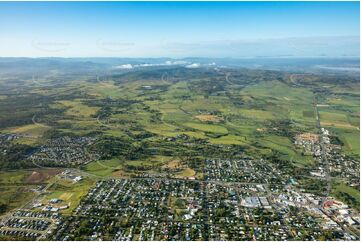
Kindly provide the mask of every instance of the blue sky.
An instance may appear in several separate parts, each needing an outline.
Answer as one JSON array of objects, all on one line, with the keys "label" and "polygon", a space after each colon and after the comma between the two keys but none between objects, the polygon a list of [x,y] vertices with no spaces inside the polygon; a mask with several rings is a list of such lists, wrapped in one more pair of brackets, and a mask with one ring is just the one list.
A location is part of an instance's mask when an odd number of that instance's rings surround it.
[{"label": "blue sky", "polygon": [[108,56],[131,57],[158,57],[162,56],[175,57],[198,56],[221,57],[280,56],[359,56],[359,8],[359,2],[100,2],[0,2],[0,56]]}]

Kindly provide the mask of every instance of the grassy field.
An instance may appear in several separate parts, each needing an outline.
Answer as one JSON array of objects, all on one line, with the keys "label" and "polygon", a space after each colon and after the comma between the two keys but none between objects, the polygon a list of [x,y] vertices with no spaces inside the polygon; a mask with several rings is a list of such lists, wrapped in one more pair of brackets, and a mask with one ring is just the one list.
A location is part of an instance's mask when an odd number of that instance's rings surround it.
[{"label": "grassy field", "polygon": [[[6,205],[5,212],[17,208],[26,204],[33,198],[37,195],[31,190],[37,187],[39,183],[30,183],[26,180],[33,172],[29,170],[20,170],[18,171],[0,171],[0,204]],[[42,182],[48,182],[46,180]]]},{"label": "grassy field", "polygon": [[359,156],[360,154],[360,148],[359,127],[360,123],[359,108],[359,99],[355,98],[349,98],[351,97],[344,94],[342,95],[337,95],[334,97],[328,98],[326,102],[329,106],[325,106],[319,107],[321,125],[331,130],[333,134],[337,135],[341,139],[344,144],[342,148],[347,154]]},{"label": "grassy field", "polygon": [[106,82],[98,83],[95,85],[88,85],[87,88],[89,93],[96,96],[104,98],[111,97],[113,98],[122,97],[123,95],[118,86],[115,85],[114,82],[110,81],[104,81]]},{"label": "grassy field", "polygon": [[82,197],[86,195],[88,191],[95,183],[95,181],[91,179],[86,178],[74,184],[73,182],[67,181],[58,181],[49,188],[48,194],[42,197],[42,202],[47,203],[51,199],[55,198],[63,200],[62,204],[70,206],[68,208],[59,212],[66,214],[70,214],[78,205]]},{"label": "grassy field", "polygon": [[18,126],[20,127],[15,127],[8,129],[4,130],[4,132],[6,132],[18,134],[26,137],[32,139],[36,139],[41,137],[44,133],[50,129],[48,126],[40,124],[28,124],[30,125]]},{"label": "grassy field", "polygon": [[321,125],[324,126],[329,126],[333,127],[344,128],[357,129],[357,127],[353,126],[349,121],[347,114],[335,111],[325,111],[321,110],[320,112],[319,110],[320,115]]},{"label": "grassy field", "polygon": [[172,157],[155,155],[148,159],[138,160],[120,160],[115,158],[111,160],[105,160],[95,161],[90,163],[85,166],[84,170],[89,173],[93,174],[97,176],[102,177],[117,176],[119,170],[123,169],[125,167],[130,166],[135,169],[138,167],[140,168],[149,167],[150,170],[155,166],[160,166],[166,163],[172,159]]},{"label": "grassy field", "polygon": [[176,174],[176,177],[179,178],[188,178],[193,177],[197,174],[196,173],[193,169],[189,168],[186,168],[184,169],[180,172]]},{"label": "grassy field", "polygon": [[89,173],[98,176],[103,177],[108,176],[112,173],[113,169],[105,167],[96,162],[92,162],[86,165],[84,170]]},{"label": "grassy field", "polygon": [[0,183],[7,183],[12,184],[17,183],[21,183],[25,182],[25,178],[29,176],[31,173],[31,171],[23,170],[21,171],[0,171]]},{"label": "grassy field", "polygon": [[187,123],[183,124],[187,127],[205,132],[217,133],[222,134],[227,134],[228,132],[227,128],[224,127],[219,125],[207,124],[198,123],[192,122]]},{"label": "grassy field", "polygon": [[[78,82],[84,87],[83,91],[89,95],[87,99],[83,98],[66,99],[57,101],[52,108],[65,108],[64,117],[56,121],[62,126],[59,130],[77,135],[86,135],[95,131],[107,136],[122,138],[127,137],[130,132],[135,133],[142,129],[161,137],[175,137],[181,134],[186,134],[192,137],[206,140],[213,144],[226,145],[236,145],[268,155],[273,150],[280,152],[284,158],[293,160],[299,164],[311,164],[309,157],[303,157],[291,142],[292,137],[285,137],[261,131],[265,129],[268,121],[290,120],[295,123],[295,131],[315,131],[315,116],[313,104],[315,95],[309,88],[292,86],[276,80],[256,82],[241,88],[233,88],[232,84],[227,84],[227,91],[216,95],[206,96],[197,89],[192,85],[205,80],[195,78],[190,81],[171,82],[171,78],[162,80],[160,74],[158,78],[152,78],[144,80],[135,77],[120,84],[115,80],[106,80],[89,84],[82,81]],[[359,124],[359,113],[352,113],[347,111],[359,106],[359,101],[352,97],[335,91],[334,95],[325,98],[323,102],[326,106],[319,107],[320,111],[321,124],[335,131],[341,138],[346,145],[342,149],[351,154],[359,154],[357,132],[357,124]],[[116,100],[131,100],[138,102],[124,107],[115,105],[110,107],[110,115],[104,120],[96,120],[94,115],[100,110],[100,106],[93,106],[84,103],[88,100],[99,100],[109,98]],[[41,136],[49,128],[34,124],[14,128],[11,132],[23,133],[36,137]],[[104,166],[100,165],[103,161],[99,163],[92,163],[86,166],[87,171],[104,176],[111,174],[113,169],[117,169],[122,167]],[[27,138],[22,138],[21,142],[30,144],[34,141]],[[123,164],[136,165],[143,162],[129,161]],[[159,112],[158,120],[154,121],[154,111]],[[259,148],[251,147],[254,142],[259,142]],[[152,86],[152,90],[145,90],[143,86]],[[62,88],[61,91],[66,93],[69,89]]]},{"label": "grassy field", "polygon": [[92,115],[96,114],[96,112],[100,109],[97,107],[90,107],[82,103],[82,100],[77,100],[77,99],[72,101],[68,100],[59,101],[60,106],[57,106],[61,108],[66,108],[65,114],[70,116],[83,117],[89,117]]},{"label": "grassy field", "polygon": [[[359,210],[360,202],[360,191],[352,187],[348,186],[344,183],[339,181],[335,181],[332,187],[332,195],[340,199],[358,210]],[[345,193],[353,199],[354,199],[354,202],[350,202],[350,200],[349,199],[345,199],[345,197],[341,195],[341,193]]]},{"label": "grassy field", "polygon": [[227,135],[219,138],[213,138],[209,139],[211,143],[218,144],[233,145],[231,144],[239,145],[243,145],[247,144],[247,143],[244,137],[236,135]]},{"label": "grassy field", "polygon": [[[109,120],[118,121],[123,125],[107,126],[106,134],[121,138],[126,128],[132,128],[128,124],[135,121],[148,131],[161,136],[174,137],[180,134],[186,134],[192,137],[205,139],[214,144],[233,145],[239,145],[245,147],[251,146],[256,140],[261,146],[255,149],[263,153],[268,153],[272,150],[276,150],[283,154],[284,158],[293,160],[300,165],[312,164],[310,157],[304,157],[296,150],[289,137],[276,136],[265,133],[255,139],[254,134],[265,127],[264,123],[270,120],[290,119],[296,123],[298,127],[306,131],[315,131],[315,117],[313,104],[314,98],[313,92],[308,89],[299,87],[291,87],[278,81],[260,82],[236,91],[231,90],[229,96],[225,95],[205,97],[195,92],[189,91],[189,83],[183,81],[170,85],[168,81],[161,82],[170,86],[165,92],[149,91],[142,91],[141,87],[145,85],[154,85],[156,81],[144,81],[138,80],[133,83],[127,83],[119,87],[113,81],[100,84],[92,91],[98,91],[103,97],[107,95],[118,97],[114,90],[126,91],[127,98],[139,100],[151,108],[160,112],[160,122],[154,123],[150,121],[151,117],[148,111],[143,110],[142,105],[134,105],[127,111],[133,115],[126,113],[117,113],[116,108]],[[353,128],[349,117],[341,112],[335,113],[323,108],[320,113],[322,124],[327,127],[348,128]],[[349,135],[348,146],[345,150],[358,153],[354,150],[357,142]],[[242,107],[238,107],[231,101],[229,97],[239,98],[244,101]],[[357,124],[358,118],[352,117],[352,122]],[[83,125],[75,126],[79,131]],[[102,170],[98,165],[94,169]],[[129,164],[136,165],[138,161]],[[149,97],[156,100],[148,100]],[[184,96],[189,96],[185,100]],[[345,127],[336,125],[346,125]]]},{"label": "grassy field", "polygon": [[6,208],[4,212],[6,212],[24,205],[29,201],[36,195],[35,193],[31,191],[32,188],[36,188],[36,186],[34,185],[26,186],[4,185],[0,185],[0,205],[6,205]]},{"label": "grassy field", "polygon": [[129,165],[135,167],[146,167],[159,166],[163,165],[168,162],[173,158],[168,156],[155,155],[151,157],[152,158],[141,160],[131,160],[125,161],[124,165]]},{"label": "grassy field", "polygon": [[[0,107],[1,133],[15,133],[23,136],[13,142],[36,147],[43,145],[51,135],[95,136],[100,141],[111,138],[123,144],[122,151],[106,158],[89,163],[83,167],[85,171],[101,178],[108,177],[122,177],[138,172],[157,173],[158,169],[172,160],[198,158],[202,160],[218,155],[218,151],[224,149],[226,154],[244,153],[257,157],[266,157],[276,155],[285,160],[289,160],[299,168],[315,165],[313,157],[302,155],[302,151],[294,145],[294,136],[300,133],[317,133],[314,100],[318,100],[321,126],[327,128],[343,142],[342,151],[357,158],[360,152],[359,126],[360,122],[359,103],[359,84],[322,83],[322,78],[317,81],[303,85],[294,85],[284,80],[284,73],[272,74],[276,77],[266,76],[257,71],[234,70],[237,77],[228,82],[211,68],[206,70],[177,70],[166,78],[162,78],[165,70],[155,70],[148,72],[125,73],[98,78],[86,76],[71,77],[69,81],[53,82],[50,77],[39,80],[39,85],[26,86],[27,90],[13,89],[14,93],[23,93],[12,99],[7,96],[1,96],[0,101],[5,104]],[[0,173],[0,201],[11,204],[11,207],[19,206],[33,195],[29,188],[34,185],[13,185],[22,182],[30,174],[26,171]],[[44,199],[58,197],[71,204],[69,212],[74,207],[94,181],[86,180],[78,184],[61,183],[56,185]],[[202,175],[197,168],[182,167],[176,175],[183,178]],[[131,156],[133,152],[145,152],[140,156]],[[340,191],[345,187],[341,184],[334,187]],[[355,197],[354,191],[344,188]],[[9,112],[10,105],[17,112]],[[120,149],[116,144],[114,150]]]},{"label": "grassy field", "polygon": [[346,128],[341,128],[331,127],[330,130],[339,137],[344,144],[342,148],[347,154],[360,156],[360,131],[358,130]]}]

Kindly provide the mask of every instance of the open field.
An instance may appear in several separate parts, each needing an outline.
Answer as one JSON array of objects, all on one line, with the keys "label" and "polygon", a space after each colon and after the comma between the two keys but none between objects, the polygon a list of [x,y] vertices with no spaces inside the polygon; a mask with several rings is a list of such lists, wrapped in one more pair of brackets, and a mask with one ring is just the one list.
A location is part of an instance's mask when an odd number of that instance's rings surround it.
[{"label": "open field", "polygon": [[[31,189],[34,189],[40,184],[48,182],[53,176],[60,171],[54,170],[41,170],[37,169],[35,170],[3,171],[0,171],[0,205],[5,205],[6,207],[4,211],[1,211],[0,215],[6,212],[26,204],[37,194]],[[35,177],[38,179],[35,179],[34,172],[35,172],[43,175]]]},{"label": "open field", "polygon": [[99,109],[100,108],[94,107],[90,107],[86,105],[83,104],[81,100],[75,100],[73,101],[66,100],[62,101],[57,102],[60,104],[60,108],[66,108],[65,114],[70,116],[83,117],[91,117],[93,114],[94,116]]},{"label": "open field", "polygon": [[97,176],[102,177],[111,176],[112,172],[114,171],[115,167],[108,166],[104,164],[103,165],[103,161],[95,161],[86,165],[84,170],[87,172],[88,172]]},{"label": "open field", "polygon": [[179,178],[187,178],[185,179],[192,177],[193,177],[197,174],[196,173],[193,169],[189,168],[186,168],[184,169],[180,172],[176,174],[176,177]]},{"label": "open field", "polygon": [[223,134],[227,134],[228,132],[228,130],[226,128],[219,125],[206,124],[194,123],[188,122],[190,123],[187,123],[183,124],[187,127],[205,132],[209,132]]},{"label": "open field", "polygon": [[[321,125],[325,126],[329,126],[339,128],[346,128],[353,129],[357,130],[358,126],[357,123],[357,119],[353,118],[351,118],[356,120],[352,121],[351,120],[349,114],[337,111],[330,110],[324,111],[324,109],[321,109],[320,114]],[[353,125],[356,124],[357,126]]]},{"label": "open field", "polygon": [[332,131],[337,135],[338,135],[341,140],[344,144],[342,147],[345,152],[351,155],[355,155],[359,156],[360,154],[360,132],[359,130],[341,127],[330,127],[331,132]]},{"label": "open field", "polygon": [[57,198],[62,200],[64,204],[68,205],[70,207],[64,210],[61,210],[61,213],[66,214],[70,214],[78,205],[82,197],[86,195],[88,191],[95,183],[95,181],[90,179],[85,179],[76,183],[64,181],[58,181],[51,186],[48,190],[47,194],[41,197],[41,201],[45,204],[51,199]]},{"label": "open field", "polygon": [[[130,74],[120,79],[113,78],[87,84],[83,80],[78,83],[84,87],[83,91],[87,98],[73,94],[75,98],[70,98],[57,101],[50,105],[51,109],[63,110],[60,116],[49,117],[38,116],[37,123],[42,124],[52,119],[53,124],[44,126],[31,124],[5,130],[28,135],[35,138],[22,137],[19,142],[30,145],[36,145],[36,137],[40,137],[50,129],[56,129],[62,132],[83,136],[93,132],[98,132],[105,136],[109,136],[117,138],[127,138],[130,134],[137,135],[145,131],[161,137],[174,137],[178,135],[185,134],[195,138],[206,140],[213,144],[228,145],[238,145],[244,148],[249,148],[256,141],[261,145],[253,149],[265,155],[271,150],[278,150],[286,159],[304,160],[291,143],[293,137],[274,137],[280,135],[271,129],[278,129],[277,124],[273,127],[268,127],[267,123],[272,122],[278,123],[282,120],[291,120],[294,124],[291,131],[298,132],[298,130],[315,132],[315,115],[313,106],[315,95],[312,88],[293,86],[275,79],[245,83],[243,88],[236,87],[237,81],[232,83],[222,83],[224,79],[220,78],[215,90],[209,89],[212,82],[209,77],[195,78],[185,80],[178,77],[179,81],[172,83],[172,74],[168,74],[168,78],[162,80],[162,72],[155,71],[151,78],[143,79]],[[337,128],[339,134],[345,141],[344,149],[348,152],[358,154],[357,140],[340,133],[352,128],[356,133],[359,122],[359,114],[351,113],[344,110],[351,110],[359,105],[359,100],[345,94],[339,95],[339,89],[335,89],[335,95],[325,98],[325,106],[319,105],[321,125],[332,128]],[[59,88],[60,92],[71,94],[76,82]],[[100,169],[99,165],[95,165],[89,170]]]},{"label": "open field", "polygon": [[44,133],[45,132],[51,128],[43,125],[35,124],[28,124],[30,125],[26,125],[18,127],[11,128],[7,130],[5,130],[5,132],[9,132],[25,136],[29,138],[36,138],[34,139],[41,137]]},{"label": "open field", "polygon": [[4,171],[0,172],[0,183],[21,183],[25,181],[26,177],[29,177],[27,176],[31,175],[31,171],[11,171],[13,172],[5,171],[7,172]]},{"label": "open field", "polygon": [[222,119],[220,117],[213,115],[196,115],[198,116],[194,116],[201,121],[206,122],[208,121],[213,122],[218,122]]},{"label": "open field", "polygon": [[22,186],[6,185],[2,184],[0,187],[0,205],[5,206],[5,210],[4,208],[0,213],[0,215],[7,212],[24,205],[29,201],[35,196],[35,193],[31,191],[31,189],[37,187],[35,186]]},{"label": "open field", "polygon": [[[349,203],[351,202],[347,200],[353,199],[355,202],[353,203],[355,208],[358,210],[359,210],[360,202],[360,191],[354,188],[348,186],[342,182],[335,182],[334,187],[333,185],[332,195],[333,195],[337,198],[347,203]],[[343,195],[346,194],[348,195]]]},{"label": "open field", "polygon": [[[205,159],[212,158],[232,159],[244,155],[270,160],[289,162],[291,167],[288,172],[298,169],[306,173],[311,169],[316,169],[318,164],[314,157],[306,153],[294,144],[296,135],[307,133],[320,134],[316,124],[315,100],[317,100],[321,126],[327,128],[340,144],[342,153],[358,158],[360,153],[359,126],[359,102],[357,81],[352,79],[346,84],[333,80],[325,85],[323,76],[316,76],[310,81],[307,77],[299,77],[295,83],[289,81],[284,72],[270,72],[266,74],[259,70],[232,69],[230,79],[226,80],[224,72],[213,68],[190,69],[179,67],[165,67],[123,72],[119,73],[115,70],[106,75],[90,75],[59,76],[60,81],[47,78],[40,79],[38,84],[26,82],[22,85],[8,86],[1,82],[12,95],[0,95],[0,134],[15,134],[19,136],[9,142],[5,141],[8,149],[19,156],[14,157],[6,155],[0,157],[4,169],[13,169],[18,171],[0,173],[2,203],[9,203],[9,209],[22,205],[24,199],[29,200],[34,194],[29,190],[39,183],[48,183],[52,176],[41,172],[33,175],[21,168],[34,168],[34,164],[26,158],[50,142],[60,137],[90,137],[95,140],[84,153],[97,153],[96,159],[83,161],[79,164],[59,165],[53,160],[45,165],[80,169],[96,179],[112,177],[130,177],[145,173],[154,175],[161,174],[181,178],[195,177],[199,179],[203,177],[203,163]],[[43,199],[60,198],[72,207],[64,212],[69,214],[93,183],[90,179],[77,184],[55,183]],[[78,154],[79,150],[75,149],[73,156]],[[16,112],[9,110],[10,105]]]}]

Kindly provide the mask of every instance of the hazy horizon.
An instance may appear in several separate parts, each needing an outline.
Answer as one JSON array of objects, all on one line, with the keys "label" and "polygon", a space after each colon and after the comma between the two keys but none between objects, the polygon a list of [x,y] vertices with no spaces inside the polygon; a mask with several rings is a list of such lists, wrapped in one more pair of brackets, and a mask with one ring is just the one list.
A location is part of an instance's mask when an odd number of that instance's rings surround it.
[{"label": "hazy horizon", "polygon": [[1,27],[0,52],[2,57],[96,57],[137,58],[141,57],[154,58],[164,57],[175,58],[198,57],[225,58],[284,57],[359,57],[359,15],[359,2],[161,2],[10,2],[0,2]]}]

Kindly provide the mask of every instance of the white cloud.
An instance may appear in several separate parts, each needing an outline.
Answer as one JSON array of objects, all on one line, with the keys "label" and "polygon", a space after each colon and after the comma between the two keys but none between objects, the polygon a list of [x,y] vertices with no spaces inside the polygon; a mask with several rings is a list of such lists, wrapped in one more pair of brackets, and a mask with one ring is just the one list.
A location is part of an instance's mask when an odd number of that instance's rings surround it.
[{"label": "white cloud", "polygon": [[189,65],[186,65],[186,68],[199,68],[200,66],[200,64],[198,63],[193,63]]},{"label": "white cloud", "polygon": [[123,69],[131,69],[134,67],[130,64],[122,64],[124,65],[116,66],[116,68]]}]

